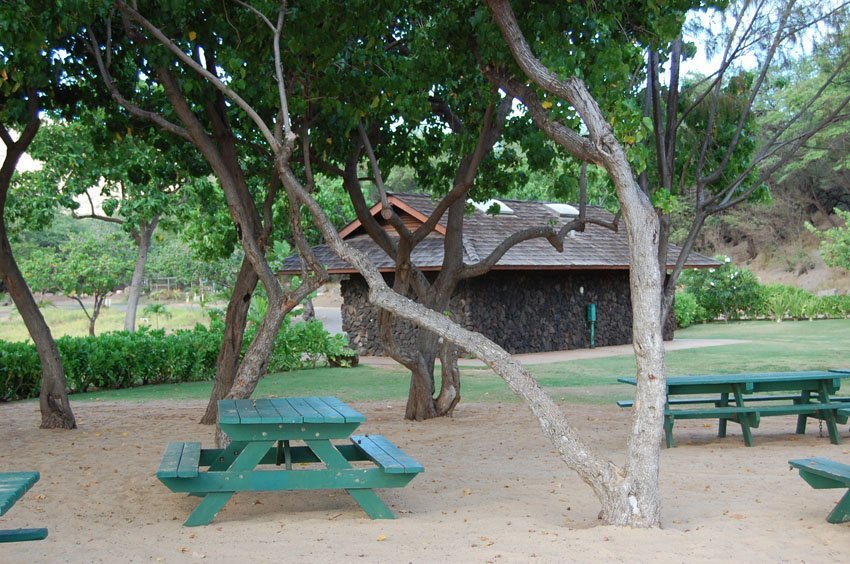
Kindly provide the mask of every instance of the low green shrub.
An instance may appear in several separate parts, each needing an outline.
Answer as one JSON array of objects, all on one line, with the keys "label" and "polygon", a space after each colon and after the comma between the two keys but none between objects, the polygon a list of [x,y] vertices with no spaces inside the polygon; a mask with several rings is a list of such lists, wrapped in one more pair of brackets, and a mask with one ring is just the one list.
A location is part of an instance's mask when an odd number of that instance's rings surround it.
[{"label": "low green shrub", "polygon": [[766,308],[766,315],[779,322],[786,318],[798,319],[817,315],[818,299],[810,293],[800,288],[779,284],[772,284],[764,287]]},{"label": "low green shrub", "polygon": [[700,306],[704,309],[711,320],[721,316],[726,320],[757,316],[759,312],[764,310],[765,296],[758,279],[752,272],[745,268],[735,266],[728,257],[715,257],[722,261],[722,265],[714,268],[689,270],[682,273],[681,282],[687,292],[693,294]]},{"label": "low green shrub", "polygon": [[820,306],[820,310],[823,315],[833,318],[846,318],[850,317],[850,295],[834,295],[830,296],[823,296],[819,298]]},{"label": "low green shrub", "polygon": [[[215,375],[215,364],[221,342],[221,332],[211,331],[200,325],[191,331],[180,331],[167,335],[161,330],[142,329],[135,333],[116,332],[84,337],[62,337],[56,341],[63,364],[69,392],[77,393],[102,389],[116,389],[151,384],[209,380]],[[0,400],[8,401],[37,397],[40,390],[41,376],[41,365],[34,346],[28,343],[13,343],[0,341]]]},{"label": "low green shrub", "polygon": [[[348,347],[347,337],[341,334],[331,335],[318,320],[293,322],[289,314],[285,319],[278,333],[269,360],[268,373],[314,368],[323,360],[332,366],[355,366],[359,360],[356,352]],[[252,340],[257,328],[253,324],[245,333],[245,349]]]},{"label": "low green shrub", "polygon": [[696,297],[692,294],[688,292],[678,292],[675,298],[674,311],[678,328],[684,328],[698,322],[708,320],[708,315],[704,308],[699,303]]}]

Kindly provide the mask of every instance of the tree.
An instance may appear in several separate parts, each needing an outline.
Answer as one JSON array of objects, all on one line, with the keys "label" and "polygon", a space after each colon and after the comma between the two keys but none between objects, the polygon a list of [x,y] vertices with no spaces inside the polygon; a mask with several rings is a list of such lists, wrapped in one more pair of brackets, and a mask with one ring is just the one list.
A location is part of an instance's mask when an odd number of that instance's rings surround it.
[{"label": "tree", "polygon": [[[176,28],[173,39],[131,7],[118,3],[125,15],[166,48],[179,64],[204,78],[251,119],[274,156],[277,171],[294,210],[302,205],[310,213],[332,249],[362,274],[370,288],[370,301],[465,348],[493,368],[517,395],[525,399],[565,461],[590,485],[603,504],[602,518],[610,523],[652,526],[659,524],[658,467],[665,389],[664,357],[661,336],[661,277],[657,262],[658,220],[648,196],[640,189],[625,154],[599,108],[580,80],[574,77],[561,80],[551,73],[530,53],[508,2],[494,1],[489,3],[499,27],[491,25],[486,10],[475,20],[484,26],[476,31],[479,46],[488,45],[496,52],[507,43],[524,76],[523,81],[513,80],[510,71],[516,68],[503,57],[484,65],[488,78],[500,84],[508,93],[523,100],[536,124],[575,157],[605,167],[617,189],[632,250],[632,295],[638,378],[636,411],[625,469],[595,455],[590,447],[580,439],[556,404],[544,393],[531,376],[502,349],[480,335],[462,329],[441,314],[409,300],[388,288],[382,277],[365,256],[345,244],[310,192],[310,175],[299,174],[311,167],[310,155],[319,147],[309,145],[310,132],[301,130],[303,148],[300,164],[292,160],[297,138],[290,112],[305,112],[305,106],[296,95],[291,105],[283,74],[286,68],[280,47],[285,18],[294,33],[329,16],[325,6],[315,6],[317,12],[287,11],[286,2],[274,7],[264,4],[259,8],[239,3],[270,31],[272,52],[273,68],[265,70],[277,78],[278,111],[261,113],[237,91],[237,81],[225,80],[193,59],[181,45],[184,27]],[[548,120],[538,93],[525,86],[529,78],[564,108],[573,107],[578,115],[568,120]],[[661,13],[651,6],[642,16],[656,17],[653,33],[676,27],[681,14],[673,11]],[[225,22],[254,40],[262,37],[248,21],[241,19],[234,25],[234,13]],[[601,18],[624,18],[636,15],[631,6],[612,15],[606,11],[596,14]],[[549,38],[563,47],[563,30],[555,30]],[[271,127],[262,116],[280,116]],[[350,9],[348,13],[358,17],[367,10]],[[228,76],[239,76],[238,67],[229,69]],[[275,9],[277,16],[267,17],[264,12]],[[303,237],[295,239],[303,253]],[[309,19],[292,22],[298,15]],[[328,34],[320,34],[324,42]]]},{"label": "tree", "polygon": [[[128,300],[123,330],[134,331],[136,314],[141,293],[144,273],[154,233],[164,215],[176,206],[180,190],[186,191],[193,179],[186,167],[194,165],[189,155],[175,158],[177,151],[160,136],[143,130],[135,132],[133,127],[139,125],[121,116],[108,115],[102,108],[88,108],[79,112],[70,120],[53,119],[32,145],[30,154],[44,163],[39,170],[22,175],[21,183],[25,184],[29,203],[37,197],[47,200],[40,208],[58,205],[71,209],[75,217],[92,219],[121,225],[137,247],[135,266],[128,290]],[[91,193],[102,198],[102,204],[96,206]],[[79,204],[80,197],[85,197],[86,204]]]},{"label": "tree", "polygon": [[158,324],[160,316],[166,319],[170,319],[172,316],[164,304],[155,303],[153,304],[148,304],[143,310],[144,315],[154,315],[156,322],[156,327],[158,330]]},{"label": "tree", "polygon": [[[35,251],[28,262],[21,266],[34,289],[41,292],[60,292],[77,302],[89,320],[88,335],[95,335],[95,325],[108,295],[130,279],[133,262],[132,253],[118,233],[112,233],[104,236],[93,234],[72,238],[61,248],[53,252],[49,250]],[[93,303],[90,310],[86,306],[83,299],[91,296]]]},{"label": "tree", "polygon": [[[216,402],[223,397],[240,398],[248,397],[265,371],[274,338],[286,314],[304,299],[326,279],[326,274],[310,257],[310,252],[300,232],[295,240],[316,276],[302,277],[299,287],[282,287],[268,263],[265,254],[271,243],[274,209],[279,187],[279,180],[265,168],[265,182],[257,202],[241,159],[246,153],[262,159],[264,148],[253,143],[257,134],[249,130],[238,131],[240,116],[233,114],[223,93],[208,86],[206,77],[217,77],[225,64],[245,61],[232,46],[244,42],[239,26],[212,28],[214,14],[224,23],[230,16],[227,6],[213,8],[209,12],[189,3],[157,11],[157,16],[166,18],[166,26],[178,34],[180,61],[192,69],[188,75],[161,51],[152,56],[149,41],[159,41],[162,33],[145,27],[146,21],[129,5],[119,1],[114,6],[121,16],[121,24],[113,26],[112,14],[106,14],[95,26],[87,25],[84,31],[92,66],[100,76],[113,100],[132,116],[147,120],[169,134],[191,143],[207,163],[221,185],[234,226],[245,255],[225,317],[225,334],[217,366],[216,380],[209,406],[203,420],[210,423],[216,420]],[[240,361],[242,338],[250,298],[258,281],[262,283],[269,300],[268,311],[251,344]],[[250,67],[245,63],[236,72],[234,86],[248,89]],[[262,99],[265,94],[262,80],[254,80],[252,92]],[[290,221],[293,231],[300,231],[300,222]],[[251,178],[261,180],[264,174],[257,173]],[[194,71],[201,71],[201,79],[195,78]],[[243,43],[249,48],[254,41],[248,40]]]},{"label": "tree", "polygon": [[[846,79],[850,57],[843,28],[848,17],[847,4],[827,4],[789,0],[756,3],[743,0],[715,13],[720,20],[700,36],[720,54],[717,70],[707,76],[691,80],[681,79],[682,60],[694,48],[679,37],[666,52],[654,47],[650,49],[645,94],[645,116],[653,123],[650,166],[640,178],[642,188],[658,201],[687,203],[691,219],[676,265],[668,275],[664,289],[664,311],[671,309],[680,272],[707,218],[746,201],[766,199],[766,185],[823,131],[846,117],[850,94],[841,84]],[[794,49],[782,50],[791,43],[805,41],[806,36],[819,38],[822,69],[802,91],[795,82],[782,79],[781,66],[788,67]],[[666,264],[670,219],[670,207],[659,206],[662,228],[658,251],[659,265]],[[747,68],[743,61],[749,57],[758,61],[754,68]],[[660,77],[666,62],[668,75],[666,87]],[[756,111],[764,128],[756,133]]]},{"label": "tree", "polygon": [[[66,379],[60,356],[51,333],[13,256],[6,221],[7,200],[15,171],[22,156],[33,141],[41,125],[40,112],[46,107],[55,106],[60,107],[76,97],[75,86],[59,81],[67,62],[61,57],[43,53],[43,44],[59,41],[53,35],[61,26],[59,15],[50,10],[32,10],[23,2],[8,2],[0,5],[0,137],[6,149],[0,172],[0,273],[4,285],[14,302],[36,347],[42,367],[42,379],[39,401],[42,428],[76,428],[76,421],[68,400]],[[13,129],[21,132],[15,140]]]}]

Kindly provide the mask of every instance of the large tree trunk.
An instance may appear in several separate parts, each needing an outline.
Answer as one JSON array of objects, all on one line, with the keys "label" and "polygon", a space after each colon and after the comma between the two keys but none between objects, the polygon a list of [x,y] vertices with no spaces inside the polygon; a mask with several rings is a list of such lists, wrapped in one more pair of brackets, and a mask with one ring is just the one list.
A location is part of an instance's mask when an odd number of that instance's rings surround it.
[{"label": "large tree trunk", "polygon": [[76,428],[76,422],[67,395],[67,385],[64,370],[59,353],[50,331],[14,259],[5,224],[5,207],[12,177],[18,161],[36,134],[40,124],[35,104],[36,96],[31,92],[30,101],[31,120],[17,142],[9,144],[8,133],[3,129],[4,137],[7,147],[6,156],[0,170],[0,275],[22,318],[36,347],[42,367],[42,378],[39,402],[42,419],[41,428],[60,428],[71,429]]},{"label": "large tree trunk", "polygon": [[212,393],[206,410],[201,420],[202,424],[214,424],[217,420],[217,402],[227,396],[235,379],[240,360],[244,334],[252,295],[258,282],[258,277],[247,258],[244,258],[234,286],[226,312],[224,333],[220,350],[216,363],[216,373]]},{"label": "large tree trunk", "polygon": [[124,321],[124,330],[130,332],[135,332],[136,315],[140,298],[145,267],[151,245],[152,236],[157,226],[160,216],[156,215],[150,222],[141,224],[137,239],[138,251],[135,265],[128,292],[127,308]]}]

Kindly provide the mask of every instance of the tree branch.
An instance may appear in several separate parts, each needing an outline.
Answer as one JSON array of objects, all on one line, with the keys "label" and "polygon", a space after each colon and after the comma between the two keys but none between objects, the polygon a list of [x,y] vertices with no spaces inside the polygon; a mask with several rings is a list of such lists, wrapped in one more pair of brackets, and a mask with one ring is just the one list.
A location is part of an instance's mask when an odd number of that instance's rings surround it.
[{"label": "tree branch", "polygon": [[138,106],[132,103],[120,93],[101,57],[98,41],[91,28],[89,26],[88,31],[89,40],[88,49],[93,56],[102,79],[111,97],[131,114],[142,119],[149,121],[155,124],[163,130],[175,135],[186,140],[190,140],[191,138],[187,130],[165,119],[162,115],[155,112],[145,110]]}]

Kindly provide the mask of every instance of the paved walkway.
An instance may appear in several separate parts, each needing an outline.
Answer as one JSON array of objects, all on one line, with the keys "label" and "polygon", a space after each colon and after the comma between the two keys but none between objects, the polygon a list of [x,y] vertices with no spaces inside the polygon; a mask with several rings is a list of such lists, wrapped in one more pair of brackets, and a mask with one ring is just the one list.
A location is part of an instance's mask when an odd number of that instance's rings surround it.
[{"label": "paved walkway", "polygon": [[[585,359],[598,358],[633,354],[634,350],[631,344],[614,346],[600,347],[592,349],[579,349],[538,353],[517,354],[513,357],[523,364],[540,364]],[[664,343],[666,352],[677,350],[739,344],[749,342],[744,340],[720,339],[676,339]],[[398,364],[389,357],[360,356],[360,364],[372,366],[393,366]],[[458,363],[462,366],[485,366],[479,359],[460,359]]]}]

